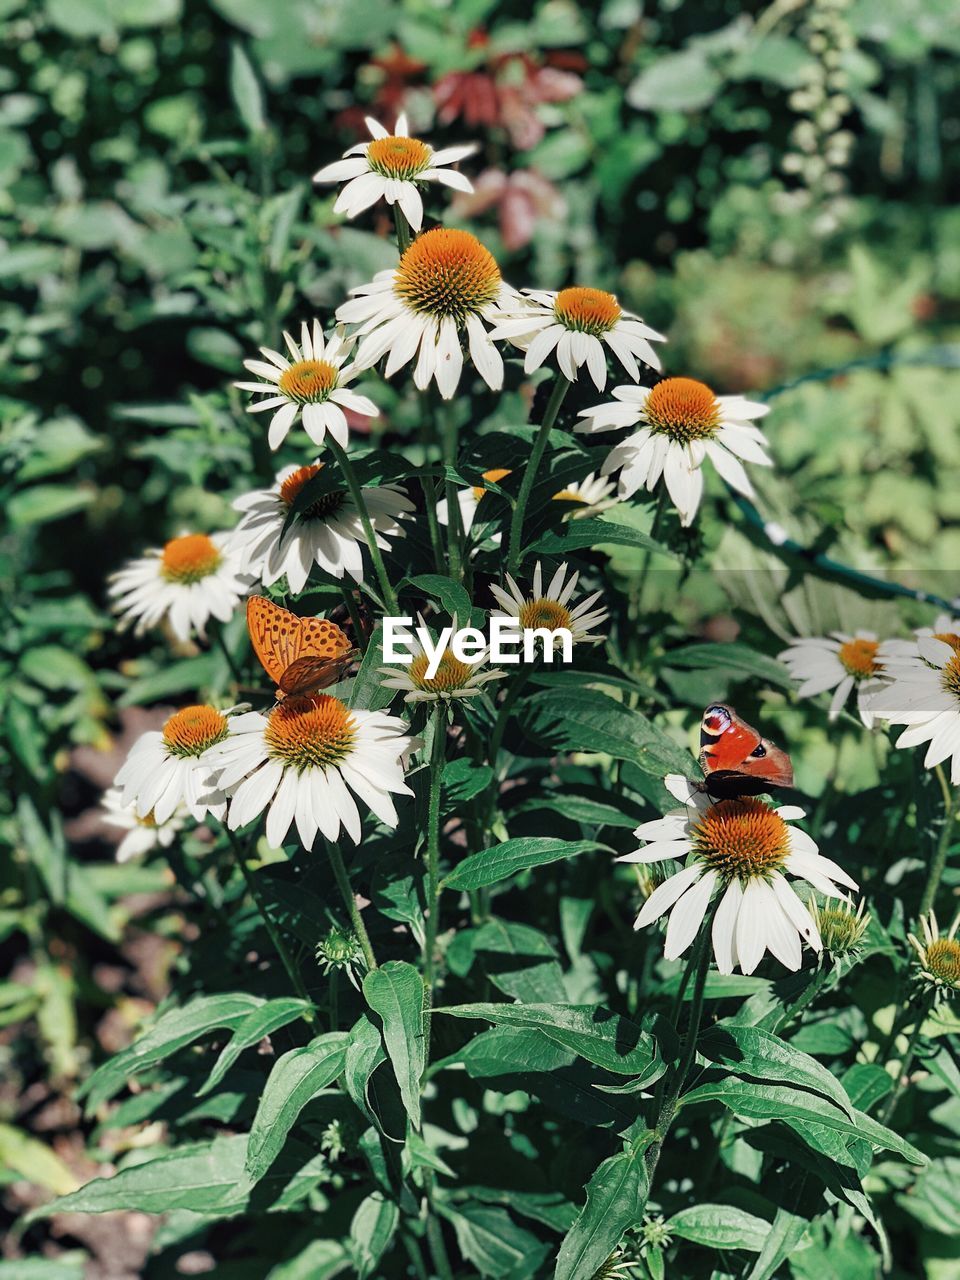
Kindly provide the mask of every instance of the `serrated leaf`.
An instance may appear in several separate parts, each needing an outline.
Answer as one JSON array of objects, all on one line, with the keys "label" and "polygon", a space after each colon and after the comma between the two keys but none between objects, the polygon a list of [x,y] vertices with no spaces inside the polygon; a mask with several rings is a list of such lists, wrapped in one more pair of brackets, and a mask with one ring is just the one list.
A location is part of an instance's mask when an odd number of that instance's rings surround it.
[{"label": "serrated leaf", "polygon": [[922,1166],[929,1163],[925,1155],[898,1135],[862,1112],[854,1111],[852,1120],[833,1104],[822,1098],[785,1087],[729,1079],[699,1086],[681,1097],[680,1106],[705,1101],[720,1101],[736,1114],[747,1118],[795,1120],[823,1126],[858,1139],[865,1139],[875,1146],[898,1153],[911,1163]]},{"label": "serrated leaf", "polygon": [[496,883],[529,868],[540,866],[589,851],[606,847],[593,841],[570,841],[541,837],[523,837],[507,841],[464,858],[443,881],[445,887],[462,890],[470,890]]},{"label": "serrated leaf", "polygon": [[250,1012],[236,1028],[231,1039],[221,1052],[205,1082],[196,1092],[196,1096],[202,1096],[217,1086],[230,1068],[245,1049],[257,1044],[267,1036],[305,1014],[313,1007],[308,1001],[290,997],[285,997],[272,1000]]},{"label": "serrated leaf", "polygon": [[170,1008],[141,1036],[131,1045],[100,1066],[78,1089],[78,1097],[87,1097],[87,1114],[91,1114],[121,1088],[127,1079],[139,1073],[214,1030],[225,1028],[233,1030],[254,1010],[263,1004],[262,998],[243,992],[198,997],[183,1007]]},{"label": "serrated leaf", "polygon": [[343,1069],[348,1035],[344,1032],[328,1032],[316,1038],[302,1048],[292,1050],[278,1058],[266,1082],[250,1132],[245,1164],[248,1175],[255,1181],[263,1177],[280,1151],[299,1114],[309,1101],[336,1079]]},{"label": "serrated leaf", "polygon": [[405,1109],[415,1128],[420,1129],[420,1084],[424,1069],[424,1032],[425,990],[422,977],[414,966],[404,961],[389,961],[384,965],[367,973],[363,981],[363,992],[369,1006],[380,1017],[383,1028],[383,1039],[399,1086]]},{"label": "serrated leaf", "polygon": [[599,1007],[555,1004],[509,1004],[477,1003],[435,1008],[434,1013],[458,1017],[484,1019],[499,1025],[534,1028],[557,1043],[593,1063],[617,1074],[649,1076],[652,1083],[663,1069],[655,1039],[628,1018]]},{"label": "serrated leaf", "polygon": [[652,1132],[647,1132],[631,1144],[627,1150],[606,1160],[595,1170],[586,1187],[586,1203],[561,1244],[553,1280],[582,1280],[593,1275],[611,1255],[627,1229],[641,1219],[649,1190],[649,1185],[644,1157],[653,1137]]},{"label": "serrated leaf", "polygon": [[699,1204],[675,1213],[665,1224],[672,1235],[715,1249],[741,1249],[753,1252],[761,1251],[771,1228],[767,1221],[734,1206],[718,1204]]}]

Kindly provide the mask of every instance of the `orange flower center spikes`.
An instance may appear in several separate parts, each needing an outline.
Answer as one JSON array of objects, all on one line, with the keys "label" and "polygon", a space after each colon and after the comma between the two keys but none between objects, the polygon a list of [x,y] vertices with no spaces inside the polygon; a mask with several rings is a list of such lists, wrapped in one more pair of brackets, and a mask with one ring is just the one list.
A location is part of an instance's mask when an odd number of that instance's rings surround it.
[{"label": "orange flower center spikes", "polygon": [[421,141],[410,137],[391,136],[375,140],[368,145],[366,155],[370,168],[384,177],[409,181],[429,167],[432,154],[431,148]]},{"label": "orange flower center spikes", "polygon": [[356,724],[347,707],[335,697],[323,693],[311,696],[287,698],[270,712],[265,740],[270,756],[302,772],[309,768],[325,768],[342,762],[352,751],[356,736]]},{"label": "orange flower center spikes", "polygon": [[935,978],[948,985],[957,986],[960,982],[960,942],[951,938],[941,938],[933,940],[925,949],[926,970]]},{"label": "orange flower center spikes", "polygon": [[611,330],[621,318],[621,309],[616,298],[610,293],[588,287],[570,287],[559,292],[554,302],[554,312],[558,322],[571,329],[599,336]]},{"label": "orange flower center spikes", "polygon": [[299,404],[314,403],[324,400],[338,384],[338,369],[327,361],[309,359],[293,363],[281,374],[278,385],[280,393]]},{"label": "orange flower center spikes", "polygon": [[461,689],[465,686],[473,669],[446,650],[441,657],[436,673],[433,677],[427,678],[425,674],[428,666],[428,657],[424,654],[419,654],[411,661],[409,672],[412,683],[418,688],[425,691],[439,694]]},{"label": "orange flower center spikes", "polygon": [[161,556],[161,574],[167,581],[185,584],[195,583],[215,572],[223,561],[221,553],[210,537],[204,534],[190,534],[172,540],[166,543]]},{"label": "orange flower center spikes", "polygon": [[651,389],[645,404],[645,414],[652,428],[669,436],[681,443],[699,439],[709,439],[716,433],[720,422],[720,409],[713,392],[705,383],[685,377],[676,377],[663,380]]},{"label": "orange flower center spikes", "polygon": [[555,601],[543,598],[527,601],[520,607],[518,615],[520,626],[525,629],[539,629],[556,630],[561,628],[572,629],[570,612],[567,608]]},{"label": "orange flower center spikes", "polygon": [[[280,493],[281,500],[288,508],[292,505],[309,481],[319,474],[324,464],[302,466],[281,482]],[[332,490],[319,496],[316,500],[299,513],[301,519],[324,519],[341,508],[346,494],[341,490]]]},{"label": "orange flower center spikes", "polygon": [[839,660],[849,675],[853,676],[855,680],[862,680],[874,675],[882,669],[882,665],[875,659],[879,645],[877,641],[863,638],[856,638],[843,644],[838,653]]},{"label": "orange flower center spikes", "polygon": [[940,677],[941,685],[945,692],[960,700],[960,652],[956,652],[947,662],[942,669]]},{"label": "orange flower center spikes", "polygon": [[[494,468],[481,473],[484,480],[495,484],[511,474],[511,469],[499,468]],[[485,486],[473,486],[473,492],[475,499],[479,502],[486,492]]]},{"label": "orange flower center spikes", "polygon": [[497,299],[501,284],[501,275],[494,258],[475,236],[465,231],[436,227],[419,235],[403,254],[395,274],[394,289],[411,309],[441,318],[449,317],[460,325],[468,315],[477,314]]},{"label": "orange flower center spikes", "polygon": [[224,715],[211,706],[202,704],[186,707],[175,713],[166,721],[163,730],[163,739],[170,753],[182,757],[198,757],[208,748],[222,741],[228,735],[228,721]]},{"label": "orange flower center spikes", "polygon": [[771,873],[781,869],[790,852],[788,828],[783,819],[764,803],[752,798],[722,800],[708,808],[692,832],[693,850],[698,858],[728,882],[734,879],[744,882],[756,877],[768,878]]}]

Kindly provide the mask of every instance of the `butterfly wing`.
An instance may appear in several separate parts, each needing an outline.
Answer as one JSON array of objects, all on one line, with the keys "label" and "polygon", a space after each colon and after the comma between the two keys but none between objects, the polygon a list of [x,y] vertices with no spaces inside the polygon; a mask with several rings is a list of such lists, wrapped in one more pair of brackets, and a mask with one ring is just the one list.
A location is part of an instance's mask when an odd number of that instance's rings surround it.
[{"label": "butterfly wing", "polygon": [[284,672],[279,681],[279,689],[285,696],[303,696],[320,691],[337,682],[348,668],[356,656],[357,651],[351,650],[341,656],[329,658],[306,656],[296,659]]},{"label": "butterfly wing", "polygon": [[792,787],[794,771],[788,754],[761,735],[738,716],[732,708],[724,704],[713,704],[705,710],[701,723],[700,748],[700,762],[706,776],[705,788],[712,797],[721,799],[760,794],[778,787]]},{"label": "butterfly wing", "polygon": [[[297,661],[306,658],[328,661],[343,658],[352,648],[350,640],[337,625],[323,618],[301,618],[264,597],[255,596],[248,598],[247,619],[251,642],[257,657],[267,674],[274,683],[283,688],[285,675]],[[298,680],[294,676],[289,683],[296,685]]]}]

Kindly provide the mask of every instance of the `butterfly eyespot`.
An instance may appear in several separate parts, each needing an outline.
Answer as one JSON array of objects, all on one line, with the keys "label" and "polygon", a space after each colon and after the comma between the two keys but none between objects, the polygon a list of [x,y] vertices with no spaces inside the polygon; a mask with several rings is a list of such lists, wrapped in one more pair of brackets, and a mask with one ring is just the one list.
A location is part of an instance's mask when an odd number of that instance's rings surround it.
[{"label": "butterfly eyespot", "polygon": [[767,754],[766,749],[762,743],[760,743],[751,754],[751,758],[764,758]]}]

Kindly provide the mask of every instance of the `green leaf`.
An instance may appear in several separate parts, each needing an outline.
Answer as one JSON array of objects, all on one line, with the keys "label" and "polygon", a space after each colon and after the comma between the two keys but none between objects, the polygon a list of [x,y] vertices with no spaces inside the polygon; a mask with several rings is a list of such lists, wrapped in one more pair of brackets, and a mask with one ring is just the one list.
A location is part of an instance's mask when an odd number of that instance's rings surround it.
[{"label": "green leaf", "polygon": [[661,777],[671,772],[694,778],[698,772],[692,757],[638,711],[594,690],[586,689],[552,689],[528,699],[525,708],[528,718],[525,728],[535,736],[548,742],[555,750],[603,753],[621,760],[630,761],[643,771]]},{"label": "green leaf", "polygon": [[368,1093],[370,1079],[374,1072],[387,1058],[380,1031],[366,1015],[362,1014],[349,1033],[344,1066],[344,1084],[352,1101],[371,1123],[380,1128],[380,1123],[370,1104]]},{"label": "green leaf", "polygon": [[784,665],[768,655],[753,649],[742,643],[700,643],[688,645],[669,651],[663,656],[662,664],[667,667],[678,667],[684,669],[700,669],[730,674],[753,681],[762,680],[768,684],[784,688],[792,688],[792,680]]},{"label": "green leaf", "polygon": [[618,1074],[648,1076],[651,1083],[663,1073],[664,1068],[655,1039],[628,1018],[600,1007],[553,1004],[507,1004],[478,1003],[435,1008],[434,1012],[464,1018],[480,1018],[499,1025],[534,1028],[555,1042],[595,1064]]},{"label": "green leaf", "polygon": [[277,1059],[266,1082],[250,1132],[245,1165],[247,1173],[255,1182],[263,1177],[280,1151],[299,1114],[309,1101],[336,1079],[343,1069],[348,1035],[343,1032],[328,1032],[316,1038],[302,1048],[291,1050]]},{"label": "green leaf", "polygon": [[632,108],[659,112],[699,110],[709,105],[721,90],[723,81],[700,50],[688,47],[676,52],[660,53],[652,63],[642,71],[626,90],[626,101]]},{"label": "green leaf", "polygon": [[746,1280],[773,1280],[785,1260],[794,1252],[806,1233],[810,1223],[805,1219],[779,1207],[762,1250]]},{"label": "green leaf", "polygon": [[235,42],[231,47],[229,78],[230,93],[239,114],[248,131],[252,134],[261,132],[266,124],[262,91],[256,74],[249,58],[242,46]]},{"label": "green leaf", "polygon": [[59,1195],[64,1195],[74,1191],[78,1185],[77,1178],[52,1149],[23,1130],[8,1124],[0,1124],[0,1166],[12,1171],[25,1181]]},{"label": "green leaf", "polygon": [[443,774],[443,788],[448,798],[460,804],[465,803],[488,788],[493,779],[494,771],[489,765],[477,765],[465,756],[446,763]]},{"label": "green leaf", "polygon": [[698,1050],[712,1062],[728,1067],[734,1074],[787,1083],[798,1088],[809,1089],[829,1099],[852,1119],[854,1109],[844,1089],[830,1072],[814,1058],[794,1048],[774,1035],[757,1027],[731,1025],[725,1023],[707,1029],[698,1040]]},{"label": "green leaf", "polygon": [[517,1267],[525,1277],[536,1274],[539,1263],[548,1251],[533,1235],[516,1224],[506,1210],[495,1206],[470,1203],[454,1206],[440,1200],[437,1204],[438,1211],[451,1222],[456,1233],[458,1246],[464,1258],[476,1268],[482,1276],[512,1278],[518,1274]]},{"label": "green leaf", "polygon": [[290,997],[284,997],[271,1000],[250,1012],[236,1028],[231,1039],[221,1052],[205,1082],[196,1092],[196,1096],[202,1096],[217,1086],[230,1068],[245,1049],[257,1044],[267,1036],[305,1014],[313,1007],[308,1001]]},{"label": "green leaf", "polygon": [[21,490],[10,497],[6,503],[6,515],[13,527],[22,527],[52,522],[74,514],[91,505],[96,495],[92,487],[83,487],[78,484],[69,487],[53,484],[39,484]]},{"label": "green leaf", "polygon": [[55,1258],[25,1258],[13,1261],[0,1262],[0,1280],[84,1280],[89,1255],[81,1251],[72,1250],[68,1253],[61,1253]]},{"label": "green leaf", "polygon": [[266,1280],[331,1280],[335,1276],[342,1273],[348,1261],[344,1248],[338,1241],[326,1239],[314,1239],[294,1257],[277,1264],[267,1273]]},{"label": "green leaf", "polygon": [[465,858],[443,881],[444,887],[462,890],[470,890],[496,883],[524,870],[605,847],[593,841],[570,841],[541,837],[523,837],[506,841],[489,849],[480,851]]},{"label": "green leaf", "polygon": [[472,612],[472,605],[469,595],[463,586],[447,577],[436,574],[421,574],[406,580],[408,584],[419,591],[438,599],[452,620],[456,615],[460,626],[468,626]]},{"label": "green leaf", "polygon": [[[247,1136],[241,1134],[217,1137],[211,1141],[184,1145],[177,1150],[125,1169],[111,1177],[94,1179],[77,1191],[32,1211],[29,1221],[63,1212],[98,1213],[131,1210],[157,1214],[182,1209],[198,1215],[222,1217],[240,1213],[247,1207],[253,1187],[243,1170]],[[258,1208],[272,1209],[291,1206],[319,1181],[325,1162],[305,1147],[297,1147],[271,1170],[258,1189]]]},{"label": "green leaf", "polygon": [[151,674],[134,680],[117,702],[120,707],[139,705],[161,701],[176,695],[210,686],[214,681],[222,660],[219,654],[209,653],[169,663]]},{"label": "green leaf", "polygon": [[593,1275],[608,1258],[619,1243],[627,1228],[641,1220],[649,1189],[644,1157],[653,1137],[652,1131],[635,1140],[623,1153],[606,1160],[595,1170],[586,1187],[586,1203],[561,1244],[553,1280],[582,1280]]},{"label": "green leaf", "polygon": [[898,1135],[862,1112],[854,1110],[852,1120],[831,1103],[817,1096],[785,1087],[729,1079],[702,1085],[683,1095],[679,1101],[682,1106],[704,1101],[720,1101],[738,1115],[746,1118],[796,1120],[826,1127],[858,1139],[865,1139],[876,1147],[896,1152],[912,1163],[921,1166],[929,1163],[925,1155]]},{"label": "green leaf", "polygon": [[87,1114],[92,1114],[103,1102],[108,1100],[132,1077],[214,1030],[225,1028],[235,1030],[251,1012],[263,1004],[262,998],[243,992],[198,997],[183,1007],[170,1008],[134,1043],[102,1064],[78,1089],[78,1097],[87,1096]]},{"label": "green leaf", "polygon": [[698,1204],[675,1214],[665,1223],[672,1235],[715,1249],[741,1249],[753,1252],[761,1251],[771,1228],[767,1221],[734,1206],[718,1204]]},{"label": "green leaf", "polygon": [[363,1200],[354,1214],[350,1228],[351,1251],[359,1280],[367,1280],[391,1243],[399,1222],[399,1209],[395,1202],[387,1199],[379,1192],[374,1192]]},{"label": "green leaf", "polygon": [[384,1042],[399,1086],[405,1109],[415,1128],[420,1129],[420,1084],[424,1069],[424,1030],[425,990],[423,980],[415,966],[403,961],[389,961],[384,965],[367,973],[363,981],[363,992],[369,1006],[382,1020]]},{"label": "green leaf", "polygon": [[657,552],[676,560],[671,550],[630,526],[613,520],[586,517],[570,521],[559,530],[543,534],[527,549],[531,552],[545,554],[562,558],[579,549],[607,545],[624,545]]},{"label": "green leaf", "polygon": [[383,657],[383,624],[378,621],[374,629],[362,659],[356,676],[352,682],[349,701],[351,706],[366,710],[381,710],[389,705],[395,695],[395,690],[384,687],[380,669],[384,664]]}]

